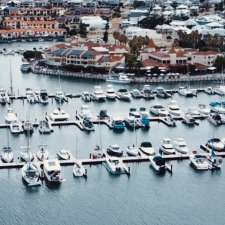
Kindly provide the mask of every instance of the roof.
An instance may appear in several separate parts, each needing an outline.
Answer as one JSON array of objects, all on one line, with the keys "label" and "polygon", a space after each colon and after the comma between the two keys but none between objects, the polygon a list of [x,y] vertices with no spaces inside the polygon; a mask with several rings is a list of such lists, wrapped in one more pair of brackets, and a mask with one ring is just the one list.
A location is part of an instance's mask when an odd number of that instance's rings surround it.
[{"label": "roof", "polygon": [[154,39],[149,39],[149,41],[147,47],[150,48],[156,48],[156,46],[153,40]]},{"label": "roof", "polygon": [[199,51],[197,52],[193,52],[192,55],[199,55],[203,56],[214,55],[220,55],[221,53],[214,51]]},{"label": "roof", "polygon": [[151,52],[150,55],[161,58],[169,58],[169,54],[163,52],[157,51],[153,52]]}]

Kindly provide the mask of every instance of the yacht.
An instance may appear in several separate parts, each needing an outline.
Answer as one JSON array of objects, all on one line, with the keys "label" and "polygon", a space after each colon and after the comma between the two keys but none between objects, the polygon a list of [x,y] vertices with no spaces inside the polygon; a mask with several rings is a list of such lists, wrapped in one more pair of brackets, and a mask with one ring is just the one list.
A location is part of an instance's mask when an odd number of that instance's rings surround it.
[{"label": "yacht", "polygon": [[71,154],[68,150],[64,149],[60,150],[58,153],[57,151],[57,156],[59,160],[69,160],[71,158]]},{"label": "yacht", "polygon": [[127,102],[131,101],[131,96],[127,89],[123,88],[124,89],[119,89],[117,92],[117,98],[120,100],[125,101],[129,101]]},{"label": "yacht", "polygon": [[42,145],[38,146],[40,147],[36,154],[37,159],[40,161],[48,160],[49,156],[49,152],[47,151],[46,146]]},{"label": "yacht", "polygon": [[169,115],[168,109],[167,111],[166,108],[160,104],[155,104],[157,105],[154,105],[150,107],[150,111],[153,115],[158,116],[164,116],[162,117],[167,116]]},{"label": "yacht", "polygon": [[10,130],[12,134],[19,134],[23,132],[23,128],[22,125],[19,121],[15,121],[15,122],[10,123]]},{"label": "yacht", "polygon": [[155,99],[155,96],[152,90],[151,89],[150,85],[144,85],[144,86],[141,92],[143,96],[144,99],[146,100],[150,100]]},{"label": "yacht", "polygon": [[182,122],[185,124],[189,126],[193,126],[197,123],[192,115],[188,113],[186,113],[183,118]]},{"label": "yacht", "polygon": [[38,102],[38,100],[36,96],[31,88],[26,88],[26,98],[28,102],[28,103],[32,104]]},{"label": "yacht", "polygon": [[211,108],[211,112],[218,113],[220,113],[225,114],[225,108],[221,102],[211,102],[210,104]]},{"label": "yacht", "polygon": [[150,160],[150,166],[158,173],[165,173],[166,171],[166,165],[164,157],[163,159],[162,156],[158,155],[156,156],[154,156],[149,158]]},{"label": "yacht", "polygon": [[222,84],[219,88],[215,88],[214,92],[216,92],[214,93],[220,96],[224,96],[225,94],[225,86],[223,85]]},{"label": "yacht", "polygon": [[12,108],[9,108],[7,111],[7,115],[5,117],[5,122],[8,123],[17,122],[18,120],[17,114],[16,114]]},{"label": "yacht", "polygon": [[3,150],[2,155],[1,153],[1,158],[4,163],[9,163],[13,162],[14,158],[14,155],[12,150],[11,147],[7,146],[8,147],[4,147]]},{"label": "yacht", "polygon": [[212,138],[208,140],[206,144],[206,146],[215,151],[223,151],[225,150],[225,146],[223,142],[218,138]]},{"label": "yacht", "polygon": [[28,121],[24,121],[22,125],[24,133],[27,135],[31,135],[34,131],[34,127],[32,123],[31,122],[27,120]]},{"label": "yacht", "polygon": [[189,109],[188,107],[187,113],[194,117],[195,118],[202,118],[203,115],[202,115],[197,107],[190,107]]},{"label": "yacht", "polygon": [[94,131],[95,130],[93,122],[87,118],[84,118],[82,122],[81,123],[81,124],[83,127],[85,131]]},{"label": "yacht", "polygon": [[208,116],[208,121],[214,125],[214,126],[218,126],[223,124],[221,115],[218,113],[210,113]]},{"label": "yacht", "polygon": [[178,138],[174,141],[174,145],[173,145],[175,150],[180,153],[184,154],[188,154],[189,152],[189,148],[188,148],[186,143],[184,139],[182,138]]},{"label": "yacht", "polygon": [[66,97],[64,92],[59,90],[60,91],[56,91],[55,100],[61,104],[62,103],[65,101],[66,101]]},{"label": "yacht", "polygon": [[28,63],[23,63],[20,67],[21,72],[24,73],[29,73],[31,70],[31,65]]},{"label": "yacht", "polygon": [[40,103],[44,104],[48,104],[49,100],[48,102],[49,99],[48,94],[46,89],[41,89],[40,92]]},{"label": "yacht", "polygon": [[43,163],[43,169],[45,177],[46,178],[48,182],[57,183],[61,183],[63,179],[62,180],[61,171],[61,167],[59,161],[57,159],[53,159],[51,160],[45,160]]},{"label": "yacht", "polygon": [[204,104],[199,104],[198,107],[199,107],[198,111],[204,116],[208,116],[210,113],[210,108],[208,107]]},{"label": "yacht", "polygon": [[164,139],[163,139],[162,143],[159,149],[160,152],[168,155],[170,154],[174,154],[176,153],[171,140],[172,139],[166,138]]},{"label": "yacht", "polygon": [[134,116],[136,118],[140,118],[140,112],[135,108],[130,108],[129,112],[129,116]]},{"label": "yacht", "polygon": [[163,87],[157,87],[156,91],[156,95],[159,99],[160,98],[166,99],[171,97],[172,95],[167,92]]},{"label": "yacht", "polygon": [[27,147],[22,147],[24,148],[23,151],[20,152],[20,160],[24,162],[30,162],[34,160],[34,156],[33,153],[28,150]]},{"label": "yacht", "polygon": [[176,123],[173,117],[169,115],[163,118],[163,119],[167,126],[172,127],[176,127]]},{"label": "yacht", "polygon": [[81,119],[88,118],[86,119],[92,120],[93,118],[93,116],[90,110],[89,106],[85,105],[82,105],[81,108],[79,115]]},{"label": "yacht", "polygon": [[191,166],[197,170],[206,170],[211,169],[211,166],[207,158],[207,156],[195,154],[196,155],[191,155],[190,158],[190,162]]},{"label": "yacht", "polygon": [[169,109],[168,110],[171,115],[176,117],[180,117],[182,114],[182,112],[179,106],[176,101],[177,100],[174,100],[170,101],[170,102],[168,106]]},{"label": "yacht", "polygon": [[7,104],[8,103],[9,104],[10,103],[10,99],[6,90],[4,89],[0,89],[0,104],[3,105]]},{"label": "yacht", "polygon": [[106,78],[107,83],[108,82],[113,83],[123,84],[127,84],[131,83],[131,79],[127,77],[129,76],[122,74],[112,74],[110,75]]},{"label": "yacht", "polygon": [[92,96],[94,101],[103,102],[106,100],[106,96],[101,87],[99,86],[95,86],[94,89],[93,96]]},{"label": "yacht", "polygon": [[139,99],[143,97],[143,96],[141,92],[142,91],[140,91],[137,89],[133,89],[131,92],[131,96],[134,98]]},{"label": "yacht", "polygon": [[117,118],[116,118],[112,120],[112,127],[114,131],[124,131],[125,127],[125,125],[124,120]]},{"label": "yacht", "polygon": [[105,160],[104,165],[110,174],[111,173],[113,175],[128,174],[129,176],[130,172],[129,168],[125,166],[125,164],[121,161],[123,160],[116,159],[118,160],[113,159],[113,161],[111,158],[107,157]]},{"label": "yacht", "polygon": [[64,110],[59,107],[53,111],[49,116],[49,118],[53,121],[65,121],[69,119],[70,118],[69,114],[64,111]]},{"label": "yacht", "polygon": [[53,130],[53,129],[49,120],[41,120],[38,127],[39,127],[39,132],[42,134],[49,134],[54,131]]},{"label": "yacht", "polygon": [[141,121],[141,127],[145,129],[147,128],[147,130],[150,126],[150,116],[149,112],[147,112],[146,108],[142,107],[139,109],[140,119],[141,117],[140,123]]},{"label": "yacht", "polygon": [[155,149],[153,147],[151,142],[142,142],[139,148],[141,152],[147,155],[154,155],[155,153]]},{"label": "yacht", "polygon": [[114,100],[112,101],[116,100],[116,93],[112,85],[107,85],[106,94],[106,98],[109,100]]},{"label": "yacht", "polygon": [[99,145],[96,145],[96,146],[91,154],[91,155],[93,159],[104,158],[105,156],[105,154],[102,149]]},{"label": "yacht", "polygon": [[132,130],[140,127],[140,121],[133,116],[130,116],[124,120],[125,125],[128,129],[132,129]]},{"label": "yacht", "polygon": [[209,95],[211,95],[215,94],[215,92],[213,88],[211,87],[206,87],[204,90],[205,93]]},{"label": "yacht", "polygon": [[91,100],[92,98],[90,93],[88,92],[83,92],[81,96],[81,99],[85,102],[91,102]]},{"label": "yacht", "polygon": [[118,145],[114,144],[115,145],[110,145],[107,149],[107,151],[108,155],[112,156],[121,157],[123,155],[123,151],[121,149]]},{"label": "yacht", "polygon": [[192,89],[185,87],[179,87],[178,92],[179,95],[186,97],[191,97],[196,96],[196,95]]},{"label": "yacht", "polygon": [[82,162],[78,160],[77,159],[74,163],[73,170],[73,175],[76,177],[87,177],[87,171],[82,164]]},{"label": "yacht", "polygon": [[40,172],[38,168],[35,164],[31,162],[27,162],[22,168],[22,178],[28,186],[40,186],[41,184],[40,176]]},{"label": "yacht", "polygon": [[134,145],[132,146],[128,146],[126,149],[127,155],[130,156],[138,156],[139,154],[139,148]]}]

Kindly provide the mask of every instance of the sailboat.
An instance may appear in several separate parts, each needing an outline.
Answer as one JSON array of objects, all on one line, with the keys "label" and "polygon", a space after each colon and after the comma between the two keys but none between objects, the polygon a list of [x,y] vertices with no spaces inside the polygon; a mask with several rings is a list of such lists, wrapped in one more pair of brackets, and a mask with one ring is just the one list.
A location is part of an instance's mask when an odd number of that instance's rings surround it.
[{"label": "sailboat", "polygon": [[62,104],[65,100],[66,102],[66,98],[64,92],[62,90],[61,86],[60,73],[59,76],[59,90],[56,91],[55,99],[57,103],[58,102],[60,104]]},{"label": "sailboat", "polygon": [[49,158],[49,154],[46,148],[47,145],[40,145],[39,148],[38,153],[37,151],[36,156],[39,161],[43,161],[48,159]]},{"label": "sailboat", "polygon": [[1,158],[4,163],[8,163],[13,162],[14,158],[14,155],[12,149],[9,145],[9,132],[7,129],[7,146],[4,147],[3,150],[1,157]]}]

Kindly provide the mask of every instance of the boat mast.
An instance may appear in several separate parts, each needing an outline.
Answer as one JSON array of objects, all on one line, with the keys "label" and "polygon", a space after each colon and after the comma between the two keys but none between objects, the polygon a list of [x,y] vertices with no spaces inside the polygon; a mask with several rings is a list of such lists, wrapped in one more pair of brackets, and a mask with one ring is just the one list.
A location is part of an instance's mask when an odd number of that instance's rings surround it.
[{"label": "boat mast", "polygon": [[10,68],[10,94],[12,97],[13,93],[13,89],[12,78],[12,72],[11,63],[11,59],[9,62],[10,66],[9,70]]}]

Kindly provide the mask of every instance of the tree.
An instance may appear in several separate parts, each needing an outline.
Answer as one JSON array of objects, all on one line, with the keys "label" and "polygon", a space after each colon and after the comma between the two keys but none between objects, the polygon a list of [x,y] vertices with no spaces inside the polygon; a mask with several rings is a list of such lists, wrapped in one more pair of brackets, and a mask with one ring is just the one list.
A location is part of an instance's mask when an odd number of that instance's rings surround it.
[{"label": "tree", "polygon": [[37,48],[35,48],[34,51],[29,51],[31,50],[26,51],[23,53],[23,57],[29,61],[32,59],[42,59],[42,53],[40,51],[36,51],[35,49]]},{"label": "tree", "polygon": [[222,72],[220,71],[224,70],[225,66],[225,57],[223,56],[218,56],[215,61],[214,64],[215,68],[216,66],[217,71]]},{"label": "tree", "polygon": [[104,33],[103,40],[106,44],[108,41],[108,32],[107,29]]}]

